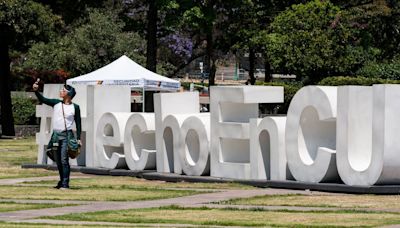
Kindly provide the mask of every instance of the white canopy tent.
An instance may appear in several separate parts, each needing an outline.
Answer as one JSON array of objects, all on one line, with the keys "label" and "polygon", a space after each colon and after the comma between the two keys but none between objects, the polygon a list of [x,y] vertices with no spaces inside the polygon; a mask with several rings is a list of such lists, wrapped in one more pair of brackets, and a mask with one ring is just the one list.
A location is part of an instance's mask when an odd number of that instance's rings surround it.
[{"label": "white canopy tent", "polygon": [[157,74],[143,67],[124,55],[111,63],[90,73],[67,80],[67,84],[71,85],[80,84],[94,85],[98,84],[111,85],[130,85],[132,89],[143,89],[147,91],[176,91],[180,89],[180,82]]},{"label": "white canopy tent", "polygon": [[180,88],[180,82],[157,74],[143,67],[124,55],[109,64],[90,73],[67,80],[67,84],[72,85],[80,84],[93,85],[97,85],[101,84],[106,85],[130,85],[132,90],[139,90],[143,91],[143,101],[142,106],[144,112],[144,95],[145,91],[178,91]]}]

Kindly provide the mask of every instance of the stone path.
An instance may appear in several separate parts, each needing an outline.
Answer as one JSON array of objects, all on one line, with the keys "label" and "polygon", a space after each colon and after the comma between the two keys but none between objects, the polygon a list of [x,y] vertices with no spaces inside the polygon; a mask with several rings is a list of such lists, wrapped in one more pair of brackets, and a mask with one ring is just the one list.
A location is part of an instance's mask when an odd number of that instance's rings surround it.
[{"label": "stone path", "polygon": [[[51,208],[28,210],[10,212],[0,213],[0,220],[5,221],[9,221],[27,219],[31,219],[43,216],[55,216],[73,213],[80,213],[101,211],[110,210],[136,209],[147,208],[153,208],[172,205],[185,206],[185,207],[194,206],[198,204],[204,204],[237,198],[242,198],[251,197],[269,194],[272,194],[278,190],[274,189],[261,189],[259,190],[224,190],[220,192],[208,193],[174,198],[154,200],[119,202],[110,202],[106,201],[96,202],[94,201],[88,204],[84,204],[75,206],[70,206],[55,208]],[[287,193],[280,193],[282,194],[302,192],[305,191],[283,190]]]},{"label": "stone path", "polygon": [[[335,193],[327,193],[298,190],[276,189],[229,190],[225,189],[204,193],[204,189],[200,189],[199,194],[195,195],[174,198],[154,200],[117,202],[115,201],[88,201],[66,200],[28,200],[6,199],[0,199],[0,202],[35,203],[41,204],[45,203],[58,204],[68,204],[72,206],[17,211],[0,213],[0,221],[23,223],[38,223],[69,225],[93,225],[118,226],[167,227],[205,227],[196,225],[184,224],[133,224],[109,222],[71,221],[47,219],[38,219],[44,216],[53,216],[64,215],[72,213],[80,213],[110,210],[138,209],[147,208],[156,208],[166,206],[174,205],[191,208],[196,207],[223,208],[250,209],[275,210],[308,211],[331,211],[344,210],[339,208],[305,207],[283,206],[262,206],[240,205],[230,205],[216,204],[217,202],[239,198],[247,198],[256,196],[267,195],[297,194],[310,195],[339,195]],[[28,178],[6,179],[0,180],[0,185],[18,185],[24,182],[47,180],[57,180],[59,176],[48,176],[46,177],[36,177]],[[355,209],[358,211],[400,212],[396,210]],[[92,175],[79,175],[79,178],[88,178],[93,177]],[[209,226],[212,227],[221,227],[219,226]]]}]

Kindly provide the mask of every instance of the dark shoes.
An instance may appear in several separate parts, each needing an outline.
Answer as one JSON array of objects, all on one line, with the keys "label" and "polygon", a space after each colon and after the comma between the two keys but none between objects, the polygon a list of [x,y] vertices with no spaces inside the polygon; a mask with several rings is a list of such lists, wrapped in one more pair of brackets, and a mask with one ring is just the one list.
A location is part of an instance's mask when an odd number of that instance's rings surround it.
[{"label": "dark shoes", "polygon": [[57,185],[52,188],[63,190],[69,189],[69,186],[64,186],[57,184],[59,185]]}]

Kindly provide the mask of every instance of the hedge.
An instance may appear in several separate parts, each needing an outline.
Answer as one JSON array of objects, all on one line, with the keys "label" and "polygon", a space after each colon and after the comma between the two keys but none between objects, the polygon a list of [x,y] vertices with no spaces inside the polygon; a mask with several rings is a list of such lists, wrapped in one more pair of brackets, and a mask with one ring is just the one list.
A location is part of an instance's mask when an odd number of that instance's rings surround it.
[{"label": "hedge", "polygon": [[363,66],[357,73],[357,75],[365,77],[374,78],[390,79],[395,80],[400,80],[400,61],[396,61],[398,62],[386,63],[369,63]]},{"label": "hedge", "polygon": [[318,83],[318,85],[329,86],[338,86],[351,85],[370,86],[374,84],[400,84],[400,80],[393,80],[387,79],[375,78],[357,77],[341,76],[337,76],[335,77],[328,77],[322,80]]},{"label": "hedge", "polygon": [[303,85],[304,84],[292,82],[294,83],[274,82],[266,82],[268,83],[262,82],[257,82],[256,85],[273,86],[283,86],[284,88],[284,103],[282,104],[265,104],[261,105],[261,108],[264,109],[264,112],[270,114],[286,114],[293,96],[296,94],[299,89],[303,87]]},{"label": "hedge", "polygon": [[[332,77],[328,77],[320,81],[317,85],[326,86],[337,86],[352,85],[367,86],[371,86],[374,84],[400,84],[400,80],[395,80],[376,78],[357,77],[343,76],[336,76]],[[268,104],[262,105],[264,112],[272,114],[286,114],[293,96],[297,93],[297,91],[303,87],[303,84],[299,83],[295,83],[273,82],[269,83],[257,82],[257,85],[272,86],[284,86],[284,104]]]},{"label": "hedge", "polygon": [[36,108],[34,103],[32,99],[19,95],[14,95],[16,96],[12,96],[12,107],[14,120],[14,124],[19,125],[23,125],[35,123],[35,116]]}]

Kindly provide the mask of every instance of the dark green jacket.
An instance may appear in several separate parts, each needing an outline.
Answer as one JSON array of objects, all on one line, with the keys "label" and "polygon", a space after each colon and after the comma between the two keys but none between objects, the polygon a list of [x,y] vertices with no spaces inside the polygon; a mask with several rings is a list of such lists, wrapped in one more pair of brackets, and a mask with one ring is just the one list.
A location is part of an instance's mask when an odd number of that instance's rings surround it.
[{"label": "dark green jacket", "polygon": [[[80,140],[81,132],[81,117],[79,105],[73,103],[75,111],[74,120],[76,125],[76,129],[77,139]],[[37,91],[35,91],[35,94],[40,102],[41,102],[52,107],[57,104],[61,102],[62,102],[62,100],[56,99],[52,99],[46,98],[41,94]]]}]

